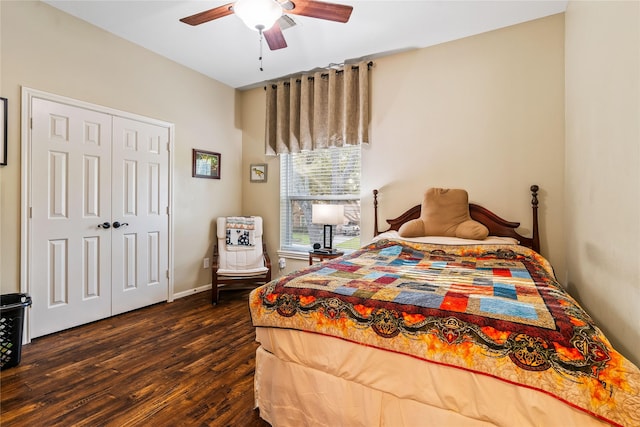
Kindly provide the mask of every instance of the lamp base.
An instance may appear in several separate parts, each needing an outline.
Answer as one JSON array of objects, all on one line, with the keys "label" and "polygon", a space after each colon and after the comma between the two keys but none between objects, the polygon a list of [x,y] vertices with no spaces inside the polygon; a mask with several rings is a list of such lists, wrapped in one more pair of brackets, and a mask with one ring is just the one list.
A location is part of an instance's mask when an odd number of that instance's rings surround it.
[{"label": "lamp base", "polygon": [[334,249],[316,249],[312,251],[314,252],[313,253],[330,255],[338,253],[338,251]]},{"label": "lamp base", "polygon": [[324,225],[323,247],[324,251],[329,251],[329,253],[333,252],[335,250],[332,248],[333,230],[332,225]]}]

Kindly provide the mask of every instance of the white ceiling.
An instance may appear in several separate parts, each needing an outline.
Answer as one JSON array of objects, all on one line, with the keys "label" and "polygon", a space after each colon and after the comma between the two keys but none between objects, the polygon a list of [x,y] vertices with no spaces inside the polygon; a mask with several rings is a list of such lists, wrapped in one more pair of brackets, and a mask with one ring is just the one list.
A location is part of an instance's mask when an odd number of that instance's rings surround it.
[{"label": "white ceiling", "polygon": [[290,14],[297,25],[282,31],[289,47],[271,52],[264,42],[263,47],[263,72],[259,68],[259,34],[244,25],[240,19],[232,15],[193,27],[179,21],[180,18],[228,3],[224,1],[196,0],[135,0],[42,0],[53,6],[125,39],[235,88],[248,88],[279,77],[360,58],[376,58],[390,53],[429,46],[562,12],[566,9],[567,1],[548,1],[542,0],[512,1],[430,1],[336,0],[332,2],[352,5],[354,9],[349,22],[344,24]]}]

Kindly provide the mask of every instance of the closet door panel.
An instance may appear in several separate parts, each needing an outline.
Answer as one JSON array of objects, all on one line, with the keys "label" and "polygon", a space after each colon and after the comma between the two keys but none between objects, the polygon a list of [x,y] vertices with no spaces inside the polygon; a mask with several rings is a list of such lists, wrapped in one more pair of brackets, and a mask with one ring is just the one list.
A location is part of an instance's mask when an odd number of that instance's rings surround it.
[{"label": "closet door panel", "polygon": [[[114,223],[118,222],[121,226],[113,231],[113,315],[166,300],[168,296],[168,236],[169,226],[168,203],[168,153],[169,131],[164,127],[115,116],[113,126],[113,183],[112,216]],[[119,248],[127,248],[126,253]]]},{"label": "closet door panel", "polygon": [[31,326],[31,337],[36,337],[111,316],[111,231],[100,226],[111,221],[110,203],[111,195],[111,140],[112,120],[110,115],[42,99],[34,98],[32,104],[31,163],[30,278],[30,292],[32,297]]}]

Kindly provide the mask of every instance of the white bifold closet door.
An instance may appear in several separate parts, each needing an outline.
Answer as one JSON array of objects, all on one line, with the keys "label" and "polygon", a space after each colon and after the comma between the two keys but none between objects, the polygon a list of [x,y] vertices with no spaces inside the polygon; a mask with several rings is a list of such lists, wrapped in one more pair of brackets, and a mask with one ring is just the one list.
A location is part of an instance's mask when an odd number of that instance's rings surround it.
[{"label": "white bifold closet door", "polygon": [[33,303],[31,311],[31,334],[33,338],[166,300],[168,296],[168,151],[169,131],[166,127],[34,97],[32,104],[31,161],[31,213],[29,280]]}]

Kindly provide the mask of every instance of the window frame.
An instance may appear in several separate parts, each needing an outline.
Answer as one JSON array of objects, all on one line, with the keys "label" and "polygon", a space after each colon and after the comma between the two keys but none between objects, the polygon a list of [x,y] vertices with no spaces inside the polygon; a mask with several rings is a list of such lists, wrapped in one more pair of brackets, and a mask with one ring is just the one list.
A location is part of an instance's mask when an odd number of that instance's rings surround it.
[{"label": "window frame", "polygon": [[[301,259],[307,256],[315,242],[311,241],[313,236],[308,227],[307,231],[310,241],[308,245],[297,243],[293,239],[295,225],[293,207],[295,202],[335,202],[346,205],[350,204],[357,205],[358,227],[361,219],[361,198],[360,194],[361,182],[361,163],[362,155],[361,146],[358,144],[359,167],[357,188],[359,192],[348,194],[321,194],[317,195],[307,194],[292,194],[292,177],[294,173],[294,157],[297,153],[280,154],[280,243],[278,252],[280,256],[288,256]],[[346,253],[353,252],[354,248],[338,248],[335,239],[337,226],[334,226],[334,248]],[[360,244],[361,240],[360,231],[355,235],[351,236],[351,240],[357,237]],[[331,147],[322,150],[340,149],[344,147]],[[323,225],[316,225],[319,231],[323,229]]]}]

